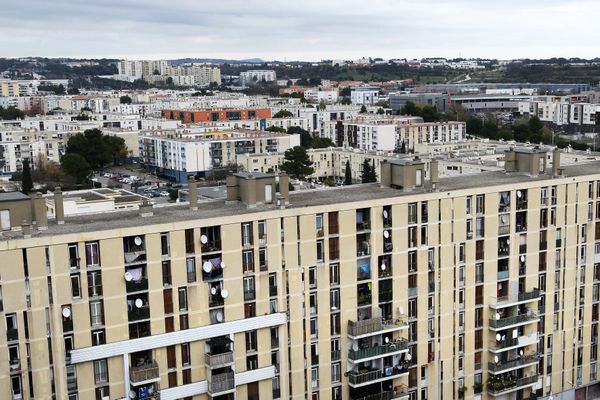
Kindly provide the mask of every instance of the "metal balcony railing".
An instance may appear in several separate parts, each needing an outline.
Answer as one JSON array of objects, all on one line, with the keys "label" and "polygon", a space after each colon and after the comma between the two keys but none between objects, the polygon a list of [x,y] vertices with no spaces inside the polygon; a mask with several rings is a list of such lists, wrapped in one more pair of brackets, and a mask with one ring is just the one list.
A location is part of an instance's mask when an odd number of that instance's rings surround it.
[{"label": "metal balcony railing", "polygon": [[359,360],[361,359],[375,357],[399,351],[408,349],[408,341],[404,339],[400,339],[393,342],[385,344],[357,350],[349,349],[348,356],[350,360]]},{"label": "metal balcony railing", "polygon": [[208,392],[211,394],[219,393],[235,389],[235,378],[233,372],[229,372],[220,374],[217,375],[213,375],[209,381],[208,379]]},{"label": "metal balcony railing", "polygon": [[488,383],[488,392],[495,395],[505,392],[512,391],[524,386],[530,385],[538,381],[538,375],[534,375],[532,376],[523,378],[515,380],[505,380],[492,383]]},{"label": "metal balcony railing", "polygon": [[368,319],[359,321],[348,321],[348,334],[351,336],[359,336],[374,333],[388,329],[392,327],[397,326],[401,327],[405,325],[404,321],[400,319],[394,320],[384,320],[381,318],[372,318]]},{"label": "metal balcony railing", "polygon": [[529,312],[531,313],[518,315],[502,318],[497,320],[495,319],[490,319],[489,322],[490,327],[497,329],[516,324],[535,320],[539,318],[537,312],[531,311]]},{"label": "metal balcony railing", "polygon": [[213,368],[224,365],[233,363],[233,352],[227,352],[219,354],[213,354],[205,353],[205,362],[208,367]]},{"label": "metal balcony railing", "polygon": [[142,382],[159,378],[159,369],[158,365],[155,360],[151,362],[143,365],[130,368],[130,382]]}]

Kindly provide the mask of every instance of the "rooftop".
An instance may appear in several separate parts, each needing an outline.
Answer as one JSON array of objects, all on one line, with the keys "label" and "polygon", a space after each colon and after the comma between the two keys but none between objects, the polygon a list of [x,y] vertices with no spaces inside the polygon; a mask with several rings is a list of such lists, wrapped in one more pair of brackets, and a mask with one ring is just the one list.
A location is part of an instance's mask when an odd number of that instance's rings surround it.
[{"label": "rooftop", "polygon": [[29,196],[24,194],[20,192],[7,192],[5,193],[0,193],[0,202],[9,201],[29,200],[30,198]]},{"label": "rooftop", "polygon": [[[122,211],[67,217],[64,225],[50,224],[47,230],[34,232],[33,236],[37,237],[128,228],[156,224],[170,224],[177,222],[216,218],[226,218],[230,216],[258,213],[264,215],[270,212],[282,212],[271,205],[258,205],[254,208],[247,208],[242,202],[227,203],[222,199],[199,201],[197,211],[190,210],[187,204],[169,205],[154,207],[152,216],[141,218],[138,211]],[[363,201],[367,202],[384,199],[431,193],[427,188],[419,188],[406,192],[391,188],[381,187],[377,184],[362,184],[343,187],[290,192],[290,204],[283,212],[289,212],[292,216],[299,209],[315,206],[325,206]],[[471,175],[447,177],[439,180],[437,193],[444,192],[532,182],[553,179],[549,174],[533,177],[520,173],[507,173],[499,171],[494,171]],[[596,175],[596,180],[600,172],[600,161],[568,166],[564,167],[564,176],[554,181],[564,181],[577,176]],[[3,238],[10,237],[18,238],[23,235],[19,232],[3,232]]]}]

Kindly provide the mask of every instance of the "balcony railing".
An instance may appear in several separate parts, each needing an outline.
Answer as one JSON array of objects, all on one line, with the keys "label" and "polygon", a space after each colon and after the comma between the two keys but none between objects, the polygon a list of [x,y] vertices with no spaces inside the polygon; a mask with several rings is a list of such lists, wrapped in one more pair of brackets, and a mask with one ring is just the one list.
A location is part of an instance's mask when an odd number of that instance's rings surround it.
[{"label": "balcony railing", "polygon": [[391,377],[406,373],[409,371],[405,368],[394,368],[390,367],[383,371],[379,370],[366,372],[349,372],[348,377],[350,385],[361,385],[365,384],[385,378]]},{"label": "balcony railing", "polygon": [[488,370],[493,373],[497,373],[518,367],[534,363],[540,360],[540,356],[537,354],[528,355],[522,356],[520,358],[505,362],[500,363],[488,362]]},{"label": "balcony railing", "polygon": [[221,241],[219,240],[214,240],[210,241],[205,244],[201,245],[201,249],[202,253],[208,253],[221,251]]},{"label": "balcony railing", "polygon": [[157,379],[159,379],[159,369],[158,365],[155,360],[151,362],[143,365],[130,368],[130,380],[132,383],[141,382]]},{"label": "balcony railing", "polygon": [[128,318],[129,322],[137,321],[147,319],[151,318],[150,317],[150,308],[146,306],[147,307],[135,308],[134,308],[128,311]]},{"label": "balcony railing", "polygon": [[400,339],[393,342],[385,344],[357,350],[349,349],[348,356],[350,360],[360,360],[360,359],[376,357],[387,354],[408,349],[408,341],[404,339]]},{"label": "balcony railing", "polygon": [[379,302],[388,302],[392,301],[393,295],[393,291],[390,289],[386,290],[380,290],[379,293]]},{"label": "balcony railing", "polygon": [[339,361],[341,358],[341,351],[339,350],[333,350],[335,351],[331,351],[331,361]]},{"label": "balcony railing", "polygon": [[213,375],[208,381],[208,393],[213,394],[229,391],[235,389],[235,380],[233,372],[221,373],[223,374]]},{"label": "balcony railing", "polygon": [[540,289],[533,289],[532,291],[519,293],[517,296],[505,296],[499,297],[495,299],[490,299],[490,303],[492,307],[497,306],[501,306],[505,303],[513,303],[534,300],[540,297],[541,293]]},{"label": "balcony railing", "polygon": [[505,271],[498,271],[497,274],[497,280],[505,280],[509,278],[509,271],[507,270]]},{"label": "balcony railing", "polygon": [[499,329],[509,326],[521,323],[523,323],[539,319],[538,313],[531,310],[529,314],[523,314],[502,318],[497,320],[495,319],[489,319],[489,327]]},{"label": "balcony railing", "polygon": [[348,335],[353,336],[353,337],[375,333],[382,331],[389,330],[390,328],[399,327],[405,326],[405,322],[401,319],[393,320],[384,320],[381,318],[372,318],[368,319],[359,321],[348,321]]},{"label": "balcony railing", "polygon": [[141,291],[147,291],[148,289],[148,279],[146,278],[142,278],[141,280],[137,281],[126,281],[126,289],[127,293],[129,293]]},{"label": "balcony railing", "polygon": [[256,290],[244,290],[244,300],[246,301],[253,300],[256,298],[255,291]]},{"label": "balcony railing", "polygon": [[525,386],[530,385],[538,381],[538,375],[534,375],[532,376],[514,380],[510,379],[504,379],[504,380],[491,383],[487,384],[489,394],[497,395],[501,394],[505,392],[510,392],[518,389]]},{"label": "balcony railing", "polygon": [[205,362],[208,367],[213,368],[222,366],[233,363],[234,359],[233,358],[233,352],[229,351],[231,352],[227,352],[219,354],[212,354],[205,353]]}]

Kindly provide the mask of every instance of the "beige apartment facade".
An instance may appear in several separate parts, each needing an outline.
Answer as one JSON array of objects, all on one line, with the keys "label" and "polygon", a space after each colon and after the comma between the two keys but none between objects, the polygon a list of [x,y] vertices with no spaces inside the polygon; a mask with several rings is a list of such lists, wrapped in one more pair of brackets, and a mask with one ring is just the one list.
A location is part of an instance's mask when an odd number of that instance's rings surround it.
[{"label": "beige apartment facade", "polygon": [[600,172],[598,162],[547,170],[542,152],[530,150],[519,152],[509,172],[491,172],[475,177],[424,178],[424,163],[419,160],[383,163],[383,183],[327,190],[277,194],[275,180],[270,175],[245,173],[228,182],[230,196],[227,201],[196,202],[186,205],[64,219],[27,221],[22,227],[6,226],[0,244],[0,285],[5,333],[0,339],[0,398],[117,399],[129,398],[192,399],[412,399],[447,398],[518,399],[562,393],[598,396],[597,351],[600,266]]}]

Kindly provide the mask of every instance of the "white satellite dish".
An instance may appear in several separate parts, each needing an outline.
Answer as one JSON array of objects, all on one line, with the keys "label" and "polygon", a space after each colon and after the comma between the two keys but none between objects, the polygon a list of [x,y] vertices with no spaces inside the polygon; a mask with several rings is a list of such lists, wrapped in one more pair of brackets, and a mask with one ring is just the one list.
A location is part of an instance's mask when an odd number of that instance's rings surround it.
[{"label": "white satellite dish", "polygon": [[203,270],[207,273],[211,272],[212,268],[212,264],[208,261],[205,261],[203,264]]},{"label": "white satellite dish", "polygon": [[386,265],[384,264],[381,265],[381,270],[385,271],[386,269]]},{"label": "white satellite dish", "polygon": [[383,216],[386,220],[388,218],[388,214],[387,210],[383,210]]},{"label": "white satellite dish", "polygon": [[127,271],[124,275],[124,279],[128,282],[130,282],[133,278],[133,274],[132,276],[131,272]]},{"label": "white satellite dish", "polygon": [[385,343],[389,343],[389,337],[385,337]]},{"label": "white satellite dish", "polygon": [[141,308],[143,306],[143,302],[142,299],[138,298],[135,300],[135,304],[136,308]]},{"label": "white satellite dish", "polygon": [[501,336],[498,332],[496,335],[496,340],[499,341],[501,340]]},{"label": "white satellite dish", "polygon": [[222,322],[223,320],[223,313],[220,311],[219,310],[216,314],[216,319],[218,322]]},{"label": "white satellite dish", "polygon": [[409,362],[412,358],[412,355],[409,353],[407,353],[406,358]]},{"label": "white satellite dish", "polygon": [[62,313],[63,317],[68,318],[71,316],[71,311],[70,307],[66,307],[62,309]]},{"label": "white satellite dish", "polygon": [[521,262],[524,262],[525,260],[525,256],[523,255],[522,254],[520,258]]},{"label": "white satellite dish", "polygon": [[402,316],[404,314],[404,310],[402,306],[400,306],[399,308],[399,312]]},{"label": "white satellite dish", "polygon": [[352,348],[353,351],[358,351],[359,347],[358,349],[358,345],[357,343],[353,343]]},{"label": "white satellite dish", "polygon": [[141,246],[143,242],[141,237],[140,236],[136,236],[134,239],[134,242],[136,246]]},{"label": "white satellite dish", "polygon": [[206,244],[208,241],[208,237],[205,235],[201,235],[201,236],[200,240],[202,244]]},{"label": "white satellite dish", "polygon": [[524,354],[523,350],[521,349],[519,353],[521,356]]},{"label": "white satellite dish", "polygon": [[129,398],[134,399],[136,398],[136,392],[134,390],[130,390],[129,394]]},{"label": "white satellite dish", "polygon": [[228,290],[226,289],[222,289],[221,292],[221,296],[224,300],[225,299],[228,297]]},{"label": "white satellite dish", "polygon": [[498,320],[500,320],[501,317],[499,313],[496,313],[495,315],[495,319]]},{"label": "white satellite dish", "polygon": [[390,234],[389,235],[389,231],[385,230],[387,231],[384,231],[383,236],[384,234],[384,238],[387,238],[385,239],[389,238]]},{"label": "white satellite dish", "polygon": [[506,241],[507,244],[510,244],[510,240],[508,238]]},{"label": "white satellite dish", "polygon": [[211,290],[211,294],[214,295],[215,295],[217,291],[216,288],[217,287],[212,287]]},{"label": "white satellite dish", "polygon": [[496,354],[494,357],[495,364],[496,363],[500,362],[499,361],[499,358]]},{"label": "white satellite dish", "polygon": [[520,198],[522,197],[522,192],[519,190],[517,190],[517,197]]},{"label": "white satellite dish", "polygon": [[225,268],[225,263],[222,261],[221,260],[220,266],[222,269]]}]

